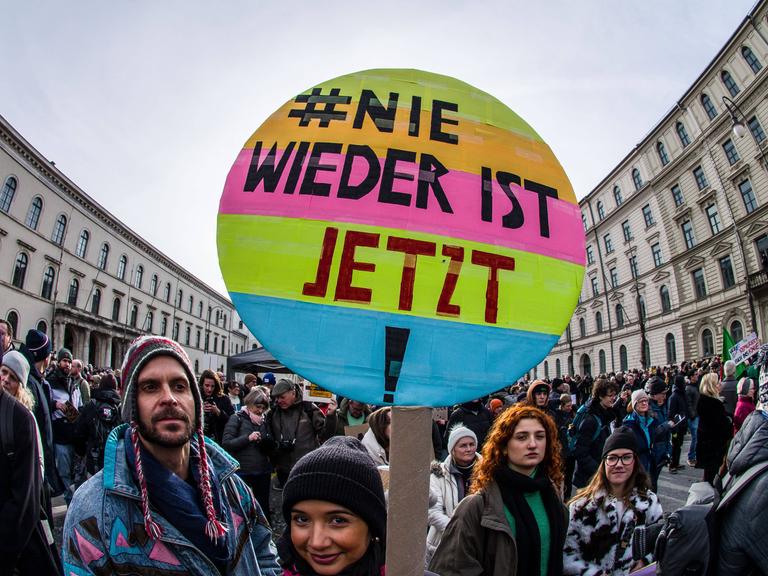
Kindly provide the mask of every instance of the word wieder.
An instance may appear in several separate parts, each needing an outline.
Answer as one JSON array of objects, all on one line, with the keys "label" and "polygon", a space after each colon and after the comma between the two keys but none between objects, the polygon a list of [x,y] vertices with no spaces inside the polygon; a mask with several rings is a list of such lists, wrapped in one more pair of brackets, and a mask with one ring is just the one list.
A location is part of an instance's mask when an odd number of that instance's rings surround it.
[{"label": "word wieder", "polygon": [[[349,230],[344,236],[338,272],[335,283],[334,300],[370,305],[372,297],[372,289],[352,285],[352,279],[354,271],[375,272],[376,264],[357,259],[356,252],[357,247],[380,248],[381,235],[377,233]],[[401,277],[398,310],[411,311],[418,256],[433,257],[437,255],[437,243],[391,235],[387,237],[385,250],[404,253],[404,263]],[[484,320],[489,324],[497,324],[498,316],[499,282],[499,270],[515,271],[515,259],[511,257],[473,249],[470,258],[471,264],[488,268],[488,278],[486,287]],[[434,314],[441,316],[458,317],[461,312],[460,305],[451,302],[465,258],[465,249],[460,246],[445,244],[441,246],[441,254],[450,259]],[[314,281],[305,283],[302,292],[305,296],[325,298],[328,292],[331,276],[331,266],[338,242],[339,229],[330,225],[325,231]]]},{"label": "word wieder", "polygon": [[[416,208],[428,209],[430,192],[443,213],[454,214],[447,192],[439,180],[450,171],[432,154],[389,148],[382,163],[369,145],[323,142],[289,142],[278,159],[277,143],[273,143],[265,157],[261,159],[263,142],[257,141],[254,145],[252,157],[242,192],[251,193],[260,188],[267,193],[294,194],[298,190],[298,194],[328,197],[333,193],[339,199],[358,200],[377,190],[377,202],[410,207],[414,200]],[[496,171],[495,179],[511,204],[510,210],[500,218],[502,227],[512,229],[523,227],[526,215],[511,185],[516,185],[538,196],[539,235],[546,238],[550,237],[547,198],[558,199],[558,191],[553,187],[503,171]],[[480,219],[484,222],[493,222],[492,169],[487,167],[481,167],[481,188]],[[324,154],[345,155],[338,182],[333,184],[315,181],[319,172],[334,173],[340,167],[323,159]],[[351,183],[353,166],[358,158],[367,165],[365,176],[357,183]],[[398,171],[398,163],[409,163],[418,166],[418,175]],[[395,189],[395,182],[415,182],[415,187]],[[278,184],[288,169],[284,185],[278,191]]]}]

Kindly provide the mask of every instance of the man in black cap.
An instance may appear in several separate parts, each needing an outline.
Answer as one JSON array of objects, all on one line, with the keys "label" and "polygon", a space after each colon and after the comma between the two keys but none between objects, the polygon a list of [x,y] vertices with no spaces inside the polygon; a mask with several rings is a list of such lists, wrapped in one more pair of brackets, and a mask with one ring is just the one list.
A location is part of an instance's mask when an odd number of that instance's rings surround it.
[{"label": "man in black cap", "polygon": [[72,356],[71,352],[65,348],[61,348],[57,354],[57,364],[47,379],[51,386],[52,402],[53,406],[52,423],[56,468],[65,488],[65,500],[68,506],[76,487],[75,470],[77,462],[74,447],[74,436],[75,422],[79,406],[79,394],[73,395],[73,382],[70,375]]}]

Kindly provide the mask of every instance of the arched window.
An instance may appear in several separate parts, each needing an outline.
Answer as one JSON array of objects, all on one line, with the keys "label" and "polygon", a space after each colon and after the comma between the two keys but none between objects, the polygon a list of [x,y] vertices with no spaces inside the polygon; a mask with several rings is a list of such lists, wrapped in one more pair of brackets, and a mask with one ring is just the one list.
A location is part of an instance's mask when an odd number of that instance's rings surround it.
[{"label": "arched window", "polygon": [[154,315],[152,311],[148,311],[145,321],[144,330],[150,333],[153,331],[153,327]]},{"label": "arched window", "polygon": [[153,274],[151,278],[150,287],[150,292],[154,298],[155,295],[156,297],[158,282],[158,278],[157,274]]},{"label": "arched window", "polygon": [[67,218],[64,214],[60,214],[57,218],[54,226],[51,239],[53,243],[60,246],[63,242],[65,235],[67,222]]},{"label": "arched window", "polygon": [[71,307],[76,307],[79,293],[79,282],[77,278],[73,278],[70,283],[69,288],[67,302]]},{"label": "arched window", "polygon": [[669,291],[665,284],[660,289],[660,299],[662,311],[663,313],[667,313],[671,311],[671,301]]},{"label": "arched window", "polygon": [[744,332],[742,324],[739,320],[734,320],[731,324],[730,329],[730,333],[734,343],[741,341],[744,337]]},{"label": "arched window", "polygon": [[12,279],[12,285],[17,288],[23,289],[28,265],[28,257],[25,252],[20,252],[17,256],[14,267]]},{"label": "arched window", "polygon": [[624,372],[628,370],[628,363],[627,350],[625,345],[621,345],[619,349],[620,363],[620,370]]},{"label": "arched window", "polygon": [[199,349],[201,344],[201,331],[198,329],[196,333],[196,342],[195,347]]},{"label": "arched window", "polygon": [[128,260],[126,255],[121,255],[119,260],[117,272],[117,276],[119,280],[124,281],[127,265]]},{"label": "arched window", "polygon": [[702,356],[706,357],[714,355],[714,341],[712,332],[709,328],[705,328],[702,332],[701,338],[702,350]]},{"label": "arched window", "polygon": [[121,299],[117,297],[113,300],[112,315],[112,321],[119,322],[121,303]]},{"label": "arched window", "polygon": [[546,379],[549,379],[549,366],[548,361],[545,360],[544,363],[544,375]]},{"label": "arched window", "polygon": [[89,239],[89,232],[86,230],[82,230],[80,235],[78,241],[76,249],[76,256],[83,258],[86,256]]},{"label": "arched window", "polygon": [[603,322],[602,315],[600,311],[596,312],[595,318],[597,331],[600,334],[603,330]]},{"label": "arched window", "polygon": [[624,312],[623,308],[621,304],[617,304],[615,308],[617,325],[617,328],[621,328],[624,327],[625,321]]},{"label": "arched window", "polygon": [[704,109],[709,119],[712,120],[717,116],[717,111],[709,96],[706,93],[701,95],[701,102]]},{"label": "arched window", "polygon": [[13,335],[18,335],[19,331],[18,326],[19,328],[19,314],[15,311],[11,311],[7,313],[6,321],[10,324],[12,331]]},{"label": "arched window", "polygon": [[98,317],[100,310],[101,294],[101,290],[98,288],[96,288],[93,294],[91,304],[91,314]]},{"label": "arched window", "polygon": [[598,201],[597,204],[598,217],[601,220],[605,218],[605,212],[604,205],[602,201]]},{"label": "arched window", "polygon": [[170,283],[166,283],[164,291],[164,295],[163,298],[166,302],[170,303],[171,285]]},{"label": "arched window", "polygon": [[197,316],[200,318],[202,318],[203,312],[203,304],[202,300],[198,302],[198,309]]},{"label": "arched window", "polygon": [[187,326],[185,330],[185,345],[189,346],[191,341],[191,327]]},{"label": "arched window", "polygon": [[560,359],[556,359],[556,377],[560,378],[561,376],[561,364]]},{"label": "arched window", "polygon": [[188,310],[190,314],[192,314],[194,301],[193,295],[189,295],[188,300]]},{"label": "arched window", "polygon": [[30,229],[35,230],[37,229],[42,210],[43,202],[41,197],[37,196],[32,199],[25,223]]},{"label": "arched window", "polygon": [[569,355],[567,359],[568,374],[571,375],[575,375],[573,355]]},{"label": "arched window", "polygon": [[225,354],[226,344],[226,338],[222,337],[221,344],[221,355],[223,355]]},{"label": "arched window", "polygon": [[601,374],[603,374],[607,373],[606,362],[606,356],[605,351],[601,349],[600,351],[599,349],[599,370]]},{"label": "arched window", "polygon": [[632,177],[635,189],[635,190],[639,190],[642,188],[643,184],[639,169],[635,168],[632,171]]},{"label": "arched window", "polygon": [[666,361],[668,365],[674,364],[676,361],[676,349],[675,338],[672,333],[668,333],[665,338],[666,357]]},{"label": "arched window", "polygon": [[736,97],[740,91],[740,89],[732,77],[729,72],[725,70],[721,72],[721,79],[723,83],[727,89],[731,97]]},{"label": "arched window", "polygon": [[663,142],[659,141],[656,146],[659,159],[663,167],[669,163],[669,158],[664,145]]},{"label": "arched window", "polygon": [[583,338],[586,337],[586,326],[585,319],[580,317],[579,322],[580,335],[582,339]]},{"label": "arched window", "polygon": [[50,265],[46,270],[44,274],[42,286],[41,291],[41,297],[47,300],[51,300],[55,281],[55,270]]},{"label": "arched window", "polygon": [[144,269],[142,265],[140,265],[136,268],[135,279],[135,286],[138,290],[142,288],[143,281]]},{"label": "arched window", "polygon": [[164,337],[166,336],[167,332],[167,325],[168,321],[167,317],[164,316],[161,321],[161,326],[160,335]]},{"label": "arched window", "polygon": [[138,313],[138,307],[135,303],[131,308],[130,314],[130,318],[129,320],[130,326],[135,328],[137,327]]},{"label": "arched window", "polygon": [[2,192],[0,195],[0,211],[7,213],[9,212],[17,187],[17,181],[15,177],[9,176],[5,181]]},{"label": "arched window", "polygon": [[227,326],[227,316],[228,315],[224,314],[223,315],[222,327],[226,328]]},{"label": "arched window", "polygon": [[196,359],[195,361],[194,370],[195,368],[195,373],[198,374],[199,372],[199,360]]},{"label": "arched window", "polygon": [[179,289],[177,293],[177,299],[176,297],[175,307],[180,309],[183,301],[183,290]]},{"label": "arched window", "polygon": [[639,317],[643,319],[643,321],[645,321],[647,316],[645,302],[644,303],[644,299],[641,295],[638,299],[639,315]]},{"label": "arched window", "polygon": [[35,328],[39,331],[45,334],[47,334],[48,328],[47,322],[43,320],[40,320]]},{"label": "arched window", "polygon": [[110,249],[109,245],[105,242],[103,243],[100,251],[99,258],[97,263],[97,267],[101,270],[106,270],[108,262],[108,258]]},{"label": "arched window", "polygon": [[173,340],[178,341],[179,337],[180,326],[179,322],[175,322],[173,327],[172,338]]},{"label": "arched window", "polygon": [[218,327],[219,324],[220,318],[220,310],[217,309],[216,311],[215,318],[215,323]]},{"label": "arched window", "polygon": [[651,366],[651,358],[649,340],[645,339],[642,344],[644,352],[645,361],[644,369]]},{"label": "arched window", "polygon": [[218,348],[218,335],[214,335],[214,341],[212,350],[214,354],[215,354]]},{"label": "arched window", "polygon": [[676,124],[676,131],[680,140],[682,146],[685,147],[690,144],[690,140],[686,128],[682,122],[678,121]]},{"label": "arched window", "polygon": [[613,189],[613,193],[615,201],[617,207],[621,205],[623,201],[623,199],[620,187],[616,184]]},{"label": "arched window", "polygon": [[741,50],[742,55],[750,67],[753,73],[757,74],[761,69],[762,65],[749,47],[744,46]]}]

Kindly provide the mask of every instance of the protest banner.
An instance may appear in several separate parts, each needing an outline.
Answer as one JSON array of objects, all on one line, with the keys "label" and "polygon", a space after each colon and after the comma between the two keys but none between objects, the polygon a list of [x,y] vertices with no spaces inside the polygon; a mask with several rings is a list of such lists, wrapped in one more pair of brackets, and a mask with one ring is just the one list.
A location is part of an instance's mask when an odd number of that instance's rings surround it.
[{"label": "protest banner", "polygon": [[581,290],[585,261],[585,242],[578,202],[562,167],[541,137],[513,111],[492,96],[454,78],[413,70],[369,70],[323,82],[290,100],[265,121],[247,141],[229,173],[220,202],[217,235],[220,266],[232,300],[244,322],[277,359],[297,373],[344,396],[374,404],[447,406],[476,398],[510,383],[544,358],[567,326]]},{"label": "protest banner", "polygon": [[309,381],[304,381],[304,399],[311,402],[320,403],[329,403],[333,398],[333,393]]},{"label": "protest banner", "polygon": [[729,351],[730,355],[730,359],[734,361],[737,365],[743,363],[748,359],[759,352],[761,344],[756,334],[752,332],[745,338],[736,343]]}]

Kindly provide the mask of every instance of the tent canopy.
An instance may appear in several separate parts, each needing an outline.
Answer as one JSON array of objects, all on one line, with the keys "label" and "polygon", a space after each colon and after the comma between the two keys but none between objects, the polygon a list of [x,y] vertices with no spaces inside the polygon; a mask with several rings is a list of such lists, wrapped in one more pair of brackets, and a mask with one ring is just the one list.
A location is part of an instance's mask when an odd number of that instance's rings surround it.
[{"label": "tent canopy", "polygon": [[227,362],[228,373],[234,372],[249,373],[267,372],[280,373],[292,373],[289,369],[276,360],[265,348],[261,347],[228,357]]}]

